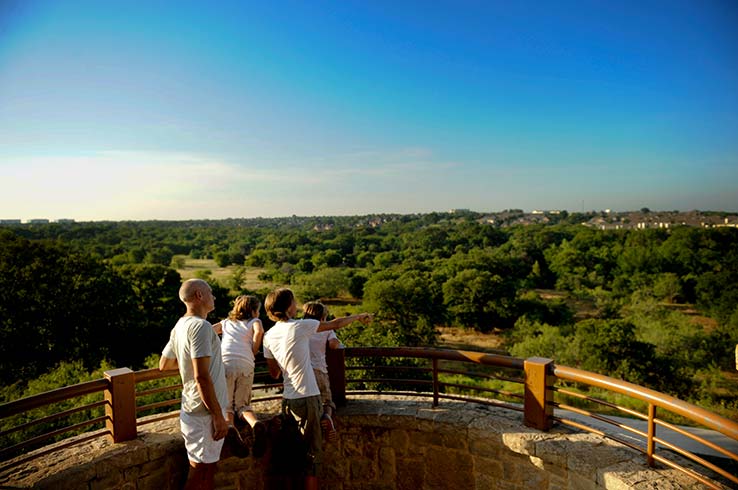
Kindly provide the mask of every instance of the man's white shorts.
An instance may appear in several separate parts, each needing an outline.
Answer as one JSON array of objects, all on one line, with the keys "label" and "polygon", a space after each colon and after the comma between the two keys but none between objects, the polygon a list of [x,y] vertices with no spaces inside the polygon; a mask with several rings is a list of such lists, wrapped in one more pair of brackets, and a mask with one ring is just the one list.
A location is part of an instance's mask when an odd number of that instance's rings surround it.
[{"label": "man's white shorts", "polygon": [[184,439],[189,461],[196,463],[216,463],[220,458],[220,454],[225,439],[213,440],[213,425],[212,416],[208,415],[192,415],[180,410],[180,426]]}]

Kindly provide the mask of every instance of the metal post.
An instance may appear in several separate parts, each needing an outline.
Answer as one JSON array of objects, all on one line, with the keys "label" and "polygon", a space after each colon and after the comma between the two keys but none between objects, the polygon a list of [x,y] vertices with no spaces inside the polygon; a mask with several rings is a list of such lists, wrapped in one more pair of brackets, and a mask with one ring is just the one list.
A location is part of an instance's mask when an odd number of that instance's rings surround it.
[{"label": "metal post", "polygon": [[654,467],[654,460],[653,456],[655,448],[655,444],[654,440],[656,427],[655,426],[656,407],[653,403],[649,403],[648,410],[648,423],[647,456],[647,463],[650,467]]},{"label": "metal post", "polygon": [[106,426],[114,443],[131,440],[137,438],[135,391],[135,379],[134,372],[128,368],[120,368],[104,372],[104,376],[109,382],[104,396],[106,401],[105,410],[107,418]]},{"label": "metal post", "polygon": [[551,403],[553,400],[553,392],[551,389],[553,382],[552,370],[553,360],[545,358],[534,357],[525,360],[524,365],[525,379],[524,402],[524,422],[526,426],[535,428],[544,431],[550,430],[552,424],[553,408]]},{"label": "metal post", "polygon": [[336,406],[346,406],[346,387],[345,364],[345,351],[343,347],[338,349],[326,349],[326,357],[332,398]]}]

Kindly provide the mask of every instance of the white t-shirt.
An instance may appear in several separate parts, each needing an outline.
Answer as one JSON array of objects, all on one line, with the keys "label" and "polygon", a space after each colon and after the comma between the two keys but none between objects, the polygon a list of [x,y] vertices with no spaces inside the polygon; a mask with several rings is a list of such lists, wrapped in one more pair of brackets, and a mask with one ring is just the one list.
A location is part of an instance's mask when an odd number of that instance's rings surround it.
[{"label": "white t-shirt", "polygon": [[259,318],[253,318],[249,321],[225,319],[221,321],[222,335],[222,353],[223,361],[227,364],[233,362],[244,363],[252,367],[256,364],[253,352],[253,344],[254,324]]},{"label": "white t-shirt", "polygon": [[296,399],[321,395],[317,384],[310,360],[310,352],[309,341],[311,336],[316,333],[319,324],[319,320],[309,319],[293,320],[284,322],[279,321],[266,332],[263,343],[265,357],[276,360],[282,371],[284,382],[284,388],[283,397],[287,399]]},{"label": "white t-shirt", "polygon": [[312,367],[313,369],[327,373],[326,349],[326,345],[329,340],[338,338],[337,337],[334,330],[325,330],[327,331],[317,332],[310,337],[310,354]]},{"label": "white t-shirt", "polygon": [[221,342],[211,325],[207,320],[194,316],[185,316],[180,318],[170,334],[170,339],[162,353],[164,357],[177,359],[179,369],[183,384],[181,409],[185,412],[194,415],[207,415],[208,412],[199,394],[194,374],[192,359],[206,357],[210,357],[209,368],[209,373],[213,383],[216,396],[221,407],[226,407],[228,398],[223,363],[221,357]]}]

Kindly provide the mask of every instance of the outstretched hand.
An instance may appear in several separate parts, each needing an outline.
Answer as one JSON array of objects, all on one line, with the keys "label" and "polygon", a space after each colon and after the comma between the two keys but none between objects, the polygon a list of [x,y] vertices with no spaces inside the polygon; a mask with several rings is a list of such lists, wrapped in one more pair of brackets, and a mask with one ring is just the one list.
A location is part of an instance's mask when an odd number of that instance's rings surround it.
[{"label": "outstretched hand", "polygon": [[365,325],[370,324],[373,319],[373,314],[365,313],[359,315],[358,321]]}]

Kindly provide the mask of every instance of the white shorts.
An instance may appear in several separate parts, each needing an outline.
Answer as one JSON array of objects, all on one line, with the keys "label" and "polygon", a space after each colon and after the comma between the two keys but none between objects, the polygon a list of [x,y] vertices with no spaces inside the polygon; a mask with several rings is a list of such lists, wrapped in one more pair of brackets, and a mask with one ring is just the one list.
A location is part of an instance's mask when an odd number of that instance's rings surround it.
[{"label": "white shorts", "polygon": [[212,416],[208,415],[192,415],[180,410],[180,425],[189,461],[196,463],[215,463],[220,459],[220,455],[224,442],[224,438],[217,441],[213,440],[213,425]]}]

